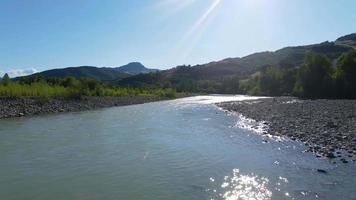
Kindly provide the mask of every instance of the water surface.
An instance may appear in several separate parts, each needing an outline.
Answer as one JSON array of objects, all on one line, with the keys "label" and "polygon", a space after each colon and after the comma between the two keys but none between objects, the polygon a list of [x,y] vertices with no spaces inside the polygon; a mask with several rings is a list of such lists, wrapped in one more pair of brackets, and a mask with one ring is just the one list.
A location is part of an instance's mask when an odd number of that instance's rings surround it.
[{"label": "water surface", "polygon": [[[303,153],[304,146],[296,142],[284,141],[280,142],[263,136],[251,130],[239,127],[241,120],[239,116],[226,113],[211,103],[246,98],[239,96],[201,96],[182,99],[131,106],[110,108],[84,112],[0,120],[0,199],[13,200],[31,199],[42,200],[54,200],[71,199],[75,200],[110,199],[154,200],[181,199],[337,199],[355,199],[356,169],[355,163],[335,165],[324,159],[319,159],[309,153]],[[318,173],[316,169],[325,169],[327,174]]]}]

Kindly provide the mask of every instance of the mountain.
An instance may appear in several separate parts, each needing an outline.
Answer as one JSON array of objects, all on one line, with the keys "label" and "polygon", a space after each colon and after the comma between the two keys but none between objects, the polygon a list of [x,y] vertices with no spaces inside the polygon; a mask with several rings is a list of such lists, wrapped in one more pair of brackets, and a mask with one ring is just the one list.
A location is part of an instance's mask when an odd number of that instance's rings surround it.
[{"label": "mountain", "polygon": [[338,38],[336,41],[337,44],[342,45],[350,46],[354,48],[356,48],[356,33],[352,33],[354,34],[351,34]]},{"label": "mountain", "polygon": [[151,69],[147,68],[142,64],[138,62],[133,62],[126,65],[119,67],[115,68],[115,70],[122,73],[126,73],[129,74],[134,75],[142,73],[148,73],[160,71],[156,69]]},{"label": "mountain", "polygon": [[118,84],[128,86],[137,86],[164,85],[172,85],[176,86],[182,84],[193,81],[216,80],[221,80],[227,77],[236,76],[241,78],[245,78],[259,72],[264,66],[297,66],[303,63],[305,56],[308,51],[312,51],[318,53],[323,53],[332,60],[334,60],[342,54],[349,51],[354,48],[356,42],[355,38],[356,34],[351,34],[346,36],[341,37],[334,42],[328,42],[328,41],[317,44],[291,47],[286,47],[273,52],[269,51],[256,53],[240,58],[228,58],[220,61],[194,66],[180,66],[154,74],[142,74],[125,78],[119,81]]},{"label": "mountain", "polygon": [[128,74],[118,72],[113,68],[101,68],[90,66],[80,66],[78,67],[71,67],[59,69],[54,69],[41,72],[31,75],[29,76],[34,76],[39,75],[45,78],[55,78],[53,77],[60,78],[68,77],[81,78],[91,78],[102,81],[107,82],[131,76]]},{"label": "mountain", "polygon": [[111,68],[105,67],[101,68],[86,66],[50,70],[38,73],[46,78],[53,77],[59,77],[72,76],[78,78],[86,77],[125,86],[168,86],[189,85],[190,82],[205,81],[221,81],[227,77],[237,76],[241,79],[247,78],[257,73],[266,66],[278,66],[282,67],[297,66],[303,63],[305,56],[308,51],[312,51],[318,53],[323,53],[333,61],[342,54],[356,48],[356,33],[355,33],[338,38],[336,41],[330,42],[328,41],[317,44],[291,47],[286,47],[276,51],[270,51],[255,53],[244,57],[230,58],[215,62],[193,66],[180,66],[167,70],[159,71],[155,69],[149,69],[137,62],[130,63],[121,67]]},{"label": "mountain", "polygon": [[335,59],[343,53],[347,52],[353,48],[345,45],[339,45],[334,42],[324,42],[319,44],[303,46],[292,47],[288,47],[272,52],[264,52],[256,53],[240,58],[230,58],[219,61],[193,67],[190,69],[194,72],[198,79],[217,79],[234,74],[242,76],[247,76],[253,74],[260,69],[265,66],[278,65],[284,64],[299,65],[303,63],[305,55],[309,51],[326,54],[331,60]]},{"label": "mountain", "polygon": [[105,82],[111,82],[119,80],[130,76],[135,75],[142,73],[146,73],[155,72],[159,70],[153,69],[149,69],[144,66],[141,63],[135,62],[123,66],[114,68],[104,67],[100,68],[92,66],[87,66],[71,67],[58,69],[54,69],[48,70],[30,75],[31,76],[35,76],[39,75],[45,78],[54,78],[52,77],[61,78],[67,77],[82,78],[90,78]]}]

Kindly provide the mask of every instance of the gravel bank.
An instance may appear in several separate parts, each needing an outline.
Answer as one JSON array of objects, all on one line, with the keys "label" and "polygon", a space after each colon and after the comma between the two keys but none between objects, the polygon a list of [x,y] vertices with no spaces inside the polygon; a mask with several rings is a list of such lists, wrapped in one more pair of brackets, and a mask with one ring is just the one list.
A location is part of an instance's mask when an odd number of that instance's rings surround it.
[{"label": "gravel bank", "polygon": [[63,97],[48,98],[38,97],[0,97],[0,118],[6,118],[27,116],[43,114],[66,112],[82,111],[107,107],[118,106],[122,106],[135,104],[139,104],[156,101],[163,100],[167,100],[167,98],[161,97],[148,97],[136,96],[134,97],[84,97],[80,99],[67,98]]},{"label": "gravel bank", "polygon": [[225,110],[237,112],[246,117],[259,121],[265,121],[265,124],[268,125],[267,134],[278,136],[286,136],[294,140],[298,140],[303,142],[309,146],[309,150],[313,152],[318,156],[323,156],[331,159],[338,158],[345,163],[353,159],[352,157],[356,155],[356,100],[302,100],[290,97],[279,97],[275,98],[262,99],[238,102],[229,102],[216,104]]}]

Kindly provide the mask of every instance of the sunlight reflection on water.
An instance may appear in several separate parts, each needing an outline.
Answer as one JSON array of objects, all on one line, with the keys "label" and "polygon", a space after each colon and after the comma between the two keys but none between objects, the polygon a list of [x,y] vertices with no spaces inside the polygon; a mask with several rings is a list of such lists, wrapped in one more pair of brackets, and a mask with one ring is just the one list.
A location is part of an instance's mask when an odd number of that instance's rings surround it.
[{"label": "sunlight reflection on water", "polygon": [[243,95],[210,95],[208,96],[198,96],[183,98],[181,102],[185,104],[188,103],[210,104],[225,102],[235,101],[254,100],[264,98],[269,98],[267,97],[255,97]]},{"label": "sunlight reflection on water", "polygon": [[[315,158],[311,153],[303,153],[306,147],[301,143],[292,141],[280,142],[271,141],[268,135],[254,133],[234,126],[240,120],[237,114],[224,112],[217,107],[206,103],[224,100],[240,100],[246,98],[242,96],[215,96],[196,97],[91,111],[5,120],[0,120],[0,199],[20,200],[25,199],[49,199],[53,200],[72,199],[141,199],[152,200],[187,199],[191,200],[212,199],[216,200],[249,199],[272,199],[276,200],[293,199],[328,199],[349,200],[356,196],[354,185],[356,181],[354,174],[356,169],[354,163],[347,165],[335,165],[327,160]],[[319,173],[316,169],[323,169],[328,173]]]},{"label": "sunlight reflection on water", "polygon": [[240,114],[238,115],[240,119],[236,124],[235,127],[249,130],[254,131],[254,132],[262,134],[262,133],[266,133],[268,128],[267,124],[263,121],[258,122],[252,119],[246,117]]},{"label": "sunlight reflection on water", "polygon": [[289,140],[287,137],[281,136],[272,135],[268,133],[269,125],[268,127],[268,122],[264,121],[257,121],[253,119],[249,118],[246,117],[241,114],[235,113],[230,113],[233,115],[237,115],[237,116],[239,119],[233,127],[252,131],[263,136],[273,140],[276,141],[287,141]]},{"label": "sunlight reflection on water", "polygon": [[[239,169],[234,169],[232,176],[225,176],[223,182],[220,187],[221,187],[222,191],[221,193],[217,194],[220,198],[227,200],[268,200],[272,198],[272,191],[269,190],[268,187],[269,180],[265,177],[260,177],[256,175],[252,174],[248,175],[244,175],[240,173]],[[213,190],[213,193],[218,193],[217,190]],[[212,177],[210,180],[214,180]]]}]

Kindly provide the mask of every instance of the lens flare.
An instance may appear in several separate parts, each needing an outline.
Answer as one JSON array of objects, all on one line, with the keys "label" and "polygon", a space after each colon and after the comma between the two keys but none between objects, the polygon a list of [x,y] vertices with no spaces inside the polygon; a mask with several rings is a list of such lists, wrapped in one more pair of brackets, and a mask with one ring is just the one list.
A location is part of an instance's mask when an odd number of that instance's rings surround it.
[{"label": "lens flare", "polygon": [[173,60],[177,59],[182,60],[186,60],[186,59],[190,54],[192,50],[200,39],[205,30],[208,26],[212,19],[212,15],[213,13],[223,0],[213,0],[212,2],[207,9],[193,24],[183,36],[176,47],[176,50],[178,57],[174,58]]},{"label": "lens flare", "polygon": [[210,15],[217,7],[221,2],[221,0],[214,0],[207,10],[205,12],[194,24],[191,29],[187,32],[183,38],[183,40],[186,40],[188,38],[198,30],[202,27],[203,23],[207,20]]},{"label": "lens flare", "polygon": [[167,8],[169,8],[169,12],[174,13],[176,13],[182,10],[183,10],[193,4],[196,0],[162,0],[153,6],[156,7],[154,8],[161,10]]}]

